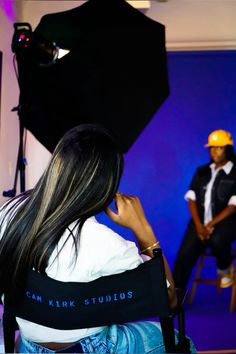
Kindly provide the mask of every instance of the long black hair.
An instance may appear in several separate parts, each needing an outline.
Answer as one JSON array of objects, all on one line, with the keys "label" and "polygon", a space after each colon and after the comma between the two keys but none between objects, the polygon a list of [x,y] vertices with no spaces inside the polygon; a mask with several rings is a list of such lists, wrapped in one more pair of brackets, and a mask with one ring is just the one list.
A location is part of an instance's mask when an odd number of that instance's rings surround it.
[{"label": "long black hair", "polygon": [[44,274],[49,258],[66,228],[73,222],[77,221],[77,234],[72,233],[76,251],[78,246],[79,232],[83,224],[87,218],[100,212],[110,204],[118,188],[123,168],[123,157],[114,139],[108,131],[97,125],[91,124],[78,126],[68,131],[57,145],[47,168],[34,189],[19,196],[4,207],[7,211],[2,224],[6,224],[6,220],[9,219],[0,243],[0,282],[2,292],[14,292],[14,289],[21,287],[24,282],[27,270],[32,268]]}]

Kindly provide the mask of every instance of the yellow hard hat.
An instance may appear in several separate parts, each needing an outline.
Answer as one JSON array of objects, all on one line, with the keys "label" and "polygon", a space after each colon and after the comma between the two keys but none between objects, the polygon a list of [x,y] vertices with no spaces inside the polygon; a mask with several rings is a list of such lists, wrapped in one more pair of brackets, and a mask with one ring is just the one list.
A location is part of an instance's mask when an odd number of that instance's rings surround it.
[{"label": "yellow hard hat", "polygon": [[220,146],[233,145],[233,139],[231,133],[228,132],[224,130],[214,130],[208,137],[208,143],[203,146],[207,147],[216,146]]}]

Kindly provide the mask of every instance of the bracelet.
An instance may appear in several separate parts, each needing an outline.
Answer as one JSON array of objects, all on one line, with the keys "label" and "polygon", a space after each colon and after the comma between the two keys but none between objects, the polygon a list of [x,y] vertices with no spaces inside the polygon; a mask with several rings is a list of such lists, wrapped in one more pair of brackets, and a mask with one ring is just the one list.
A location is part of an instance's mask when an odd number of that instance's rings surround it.
[{"label": "bracelet", "polygon": [[158,241],[156,242],[150,246],[142,250],[141,249],[141,253],[143,253],[149,250],[153,250],[151,249],[156,248],[154,247],[159,245],[159,241]]}]

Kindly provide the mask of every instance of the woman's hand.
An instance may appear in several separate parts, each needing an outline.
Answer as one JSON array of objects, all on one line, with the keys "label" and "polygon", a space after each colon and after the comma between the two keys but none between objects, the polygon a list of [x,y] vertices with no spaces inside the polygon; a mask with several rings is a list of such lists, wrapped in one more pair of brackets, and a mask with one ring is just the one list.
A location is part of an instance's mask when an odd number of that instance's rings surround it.
[{"label": "woman's hand", "polygon": [[151,226],[147,220],[143,209],[138,197],[134,196],[126,195],[121,193],[117,193],[115,199],[116,209],[117,207],[117,212],[112,211],[110,208],[107,208],[106,211],[109,217],[116,223],[122,226],[129,228],[134,234],[138,242],[140,249],[141,250],[145,249],[151,245],[157,242],[157,241]]},{"label": "woman's hand", "polygon": [[[117,207],[117,212],[112,211],[109,207],[106,211],[109,217],[116,223],[122,226],[130,228],[134,233],[138,243],[141,251],[144,250],[145,255],[153,257],[153,251],[151,245],[157,245],[153,248],[159,248],[159,243],[156,238],[153,231],[151,226],[147,220],[143,209],[138,197],[134,196],[125,195],[121,193],[117,193],[115,199],[116,209]],[[168,291],[168,295],[171,308],[175,307],[177,303],[177,300],[174,283],[170,269],[167,260],[163,254],[163,258],[166,276],[170,284]]]},{"label": "woman's hand", "polygon": [[109,217],[116,223],[122,226],[129,228],[136,234],[150,226],[147,220],[143,209],[138,197],[134,196],[126,195],[121,193],[117,193],[115,199],[115,203],[117,210],[117,212],[112,211],[110,208],[107,208],[106,211]]}]

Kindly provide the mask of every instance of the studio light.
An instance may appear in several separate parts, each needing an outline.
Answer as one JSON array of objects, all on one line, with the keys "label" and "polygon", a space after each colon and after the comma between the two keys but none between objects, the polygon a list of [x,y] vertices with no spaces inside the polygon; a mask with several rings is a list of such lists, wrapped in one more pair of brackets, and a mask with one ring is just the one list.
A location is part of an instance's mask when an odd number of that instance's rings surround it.
[{"label": "studio light", "polygon": [[[33,31],[28,23],[16,23],[12,46],[17,60],[20,91],[19,102],[19,110],[20,121],[26,129],[30,131],[42,145],[52,152],[60,139],[67,130],[79,124],[95,122],[104,126],[115,134],[123,152],[127,152],[145,127],[152,118],[169,94],[168,76],[165,43],[165,26],[147,17],[124,0],[89,0],[79,6],[65,11],[43,15],[39,23]],[[61,60],[61,53],[68,53]]]},{"label": "studio light", "polygon": [[12,50],[17,56],[24,57],[28,56],[33,61],[41,66],[49,66],[55,63],[57,59],[59,59],[65,55],[68,54],[69,50],[59,48],[56,43],[57,42],[47,40],[47,39],[33,32],[30,24],[24,22],[22,23],[14,23],[14,29],[15,29],[12,40],[12,44],[11,46]]}]

